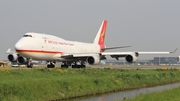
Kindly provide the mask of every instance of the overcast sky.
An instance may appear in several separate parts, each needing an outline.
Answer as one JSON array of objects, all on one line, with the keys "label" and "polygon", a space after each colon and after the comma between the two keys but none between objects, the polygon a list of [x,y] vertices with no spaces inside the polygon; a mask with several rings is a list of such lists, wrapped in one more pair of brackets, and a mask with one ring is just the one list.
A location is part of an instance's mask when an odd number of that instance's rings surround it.
[{"label": "overcast sky", "polygon": [[[116,46],[121,46],[128,45],[133,46],[129,48],[113,50],[114,51],[172,51],[176,48],[179,48],[180,40],[180,0],[1,0],[0,5],[0,59],[7,59],[7,54],[5,54],[6,50],[10,48],[14,50],[14,45],[25,33],[30,32],[36,32],[50,34],[58,36],[65,39],[77,41],[88,42],[92,42],[101,24],[104,19],[108,20],[105,42],[107,47]],[[139,59],[152,59],[155,55],[141,55]],[[175,54],[165,55],[159,55],[162,56],[180,56],[180,51],[178,50]]]}]

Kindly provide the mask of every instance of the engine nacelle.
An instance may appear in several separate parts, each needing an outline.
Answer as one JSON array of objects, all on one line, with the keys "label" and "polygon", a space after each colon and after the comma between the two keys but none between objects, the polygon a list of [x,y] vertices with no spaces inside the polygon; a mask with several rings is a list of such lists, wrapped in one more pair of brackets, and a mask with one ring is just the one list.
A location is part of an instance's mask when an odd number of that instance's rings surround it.
[{"label": "engine nacelle", "polygon": [[130,54],[125,57],[126,61],[131,63],[136,62],[138,58],[137,59],[138,53],[132,53],[134,54]]},{"label": "engine nacelle", "polygon": [[86,60],[90,65],[97,64],[101,61],[100,60],[99,55],[97,55],[88,57],[87,56],[87,60]]},{"label": "engine nacelle", "polygon": [[17,60],[19,63],[23,64],[27,63],[27,59],[21,56],[19,56]]},{"label": "engine nacelle", "polygon": [[12,62],[16,62],[18,57],[18,55],[14,53],[15,54],[9,54],[8,56],[8,60]]}]

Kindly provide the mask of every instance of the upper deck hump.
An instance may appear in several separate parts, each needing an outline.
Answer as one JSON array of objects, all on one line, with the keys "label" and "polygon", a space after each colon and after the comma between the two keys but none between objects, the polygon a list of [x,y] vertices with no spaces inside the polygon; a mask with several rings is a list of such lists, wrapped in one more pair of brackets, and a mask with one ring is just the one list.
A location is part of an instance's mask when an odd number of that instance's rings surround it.
[{"label": "upper deck hump", "polygon": [[28,32],[30,33],[26,33],[24,36],[32,35],[30,36],[35,37],[39,37],[48,39],[59,40],[65,40],[65,39],[52,35],[48,34],[44,34],[40,33]]}]

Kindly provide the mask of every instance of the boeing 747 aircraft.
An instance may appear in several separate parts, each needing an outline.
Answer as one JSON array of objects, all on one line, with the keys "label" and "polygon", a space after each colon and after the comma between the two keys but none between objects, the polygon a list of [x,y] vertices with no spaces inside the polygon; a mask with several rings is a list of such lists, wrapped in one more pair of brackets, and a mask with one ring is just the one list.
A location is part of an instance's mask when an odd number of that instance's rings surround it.
[{"label": "boeing 747 aircraft", "polygon": [[[14,53],[9,54],[8,57],[9,61],[17,61],[21,63],[27,64],[28,69],[33,67],[32,60],[43,60],[47,61],[47,68],[51,68],[55,67],[55,63],[58,61],[62,62],[61,67],[69,68],[68,67],[68,66],[72,66],[72,68],[81,67],[85,67],[86,62],[87,63],[91,65],[98,64],[101,60],[105,59],[107,55],[118,60],[121,57],[125,57],[126,61],[131,63],[137,61],[137,57],[141,54],[169,54],[174,52],[105,52],[105,50],[112,49],[129,47],[130,46],[115,47],[111,47],[107,48],[104,43],[106,31],[107,20],[104,20],[102,23],[100,28],[93,42],[94,43],[88,43],[72,41],[66,40],[56,36],[45,34],[35,33],[29,32],[31,33],[27,33],[15,44],[15,48],[16,52]],[[81,64],[76,64],[79,63]]]}]

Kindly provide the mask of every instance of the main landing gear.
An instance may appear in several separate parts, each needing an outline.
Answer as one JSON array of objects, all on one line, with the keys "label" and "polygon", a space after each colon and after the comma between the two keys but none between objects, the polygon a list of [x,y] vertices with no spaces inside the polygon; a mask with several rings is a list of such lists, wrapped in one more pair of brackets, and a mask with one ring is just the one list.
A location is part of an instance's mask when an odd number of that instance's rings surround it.
[{"label": "main landing gear", "polygon": [[[62,68],[68,68],[70,66],[73,68],[85,68],[86,67],[85,62],[86,61],[80,60],[79,60],[75,62],[62,62],[61,67]],[[55,66],[56,62],[54,61],[47,61],[47,68],[55,68]],[[26,61],[27,65],[27,68],[33,68],[33,66],[32,59],[27,59],[27,63]]]},{"label": "main landing gear", "polygon": [[68,68],[68,66],[72,66],[72,68],[85,68],[86,66],[85,67],[85,62],[83,61],[80,61],[76,62],[71,62],[73,63],[67,62],[62,62],[61,67],[62,68]]},{"label": "main landing gear", "polygon": [[56,61],[55,63],[55,61],[51,62],[53,61],[48,61],[47,64],[47,68],[54,68],[55,66]]},{"label": "main landing gear", "polygon": [[68,68],[68,66],[71,66],[71,63],[67,62],[62,62],[61,67],[62,68]]}]

